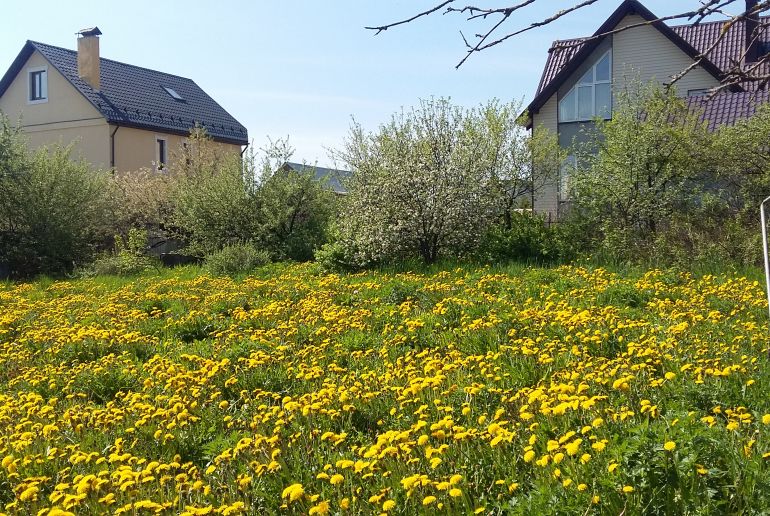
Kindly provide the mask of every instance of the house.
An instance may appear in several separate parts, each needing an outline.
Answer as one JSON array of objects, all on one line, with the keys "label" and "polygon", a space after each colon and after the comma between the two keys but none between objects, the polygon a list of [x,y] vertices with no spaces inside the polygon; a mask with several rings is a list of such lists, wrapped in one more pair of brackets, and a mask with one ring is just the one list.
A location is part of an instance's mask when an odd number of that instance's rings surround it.
[{"label": "house", "polygon": [[124,171],[148,167],[162,168],[170,162],[193,128],[202,127],[215,142],[237,153],[248,143],[247,129],[217,103],[192,80],[174,75],[102,58],[99,52],[100,29],[94,28],[78,32],[77,51],[28,40],[0,82],[0,110],[13,121],[19,120],[32,148],[54,143],[75,144],[74,155],[84,159],[96,167]]},{"label": "house", "polygon": [[345,180],[349,178],[352,174],[350,171],[327,168],[291,162],[287,162],[279,169],[284,170],[290,170],[301,173],[312,173],[317,181],[323,182],[335,193],[339,195],[347,194],[347,189],[344,185]]},{"label": "house", "polygon": [[[560,146],[567,149],[582,139],[597,118],[611,119],[614,92],[620,91],[631,81],[668,83],[705,53],[704,59],[674,84],[679,95],[687,97],[689,105],[702,111],[702,116],[712,130],[718,127],[752,115],[758,106],[770,99],[767,89],[758,89],[757,83],[749,81],[731,85],[715,96],[708,91],[727,84],[728,72],[737,64],[744,69],[754,66],[768,68],[768,63],[756,64],[770,49],[770,35],[763,29],[758,16],[739,21],[728,28],[720,21],[677,26],[670,26],[661,21],[638,0],[625,0],[597,30],[592,37],[555,41],[550,49],[536,95],[528,107],[528,127],[534,131],[546,129],[557,135]],[[568,207],[568,188],[569,170],[575,166],[575,155],[566,158],[558,178],[549,181],[533,193],[532,203],[535,212],[541,214],[550,222],[558,221]],[[757,0],[747,0],[747,11],[757,4]],[[726,29],[725,39],[715,45],[721,32]],[[636,25],[620,32],[616,30]]]}]

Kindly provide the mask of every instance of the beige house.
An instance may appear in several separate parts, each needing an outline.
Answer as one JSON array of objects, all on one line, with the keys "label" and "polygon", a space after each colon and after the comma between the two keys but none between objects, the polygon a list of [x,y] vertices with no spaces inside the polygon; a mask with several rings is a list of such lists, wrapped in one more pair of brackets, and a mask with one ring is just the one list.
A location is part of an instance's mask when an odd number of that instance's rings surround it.
[{"label": "beige house", "polygon": [[0,110],[13,121],[19,120],[32,148],[55,143],[69,144],[74,142],[74,154],[99,168],[125,171],[148,167],[161,169],[169,165],[193,128],[202,127],[212,139],[226,148],[239,153],[248,142],[247,129],[211,98],[193,80],[103,58],[99,55],[99,28],[79,32],[77,51],[31,41],[27,42],[0,82]]},{"label": "beige house", "polygon": [[[759,104],[770,100],[767,90],[756,91],[756,83],[735,84],[716,96],[710,96],[708,90],[722,84],[728,71],[737,63],[748,68],[770,50],[769,39],[758,16],[737,22],[729,28],[725,38],[714,46],[724,26],[723,22],[705,22],[691,25],[667,26],[637,0],[625,0],[591,37],[554,42],[549,52],[536,95],[528,107],[529,127],[535,131],[545,129],[557,135],[561,147],[567,149],[580,140],[596,118],[611,119],[614,92],[620,91],[631,81],[667,83],[695,62],[702,52],[707,52],[699,64],[675,83],[679,95],[688,97],[689,104],[702,110],[704,118],[712,129],[752,115]],[[533,194],[532,203],[535,212],[543,215],[550,222],[556,222],[569,206],[569,174],[576,164],[574,155],[569,155],[562,167],[559,177],[548,181]],[[757,4],[757,0],[747,0],[747,10]]]}]

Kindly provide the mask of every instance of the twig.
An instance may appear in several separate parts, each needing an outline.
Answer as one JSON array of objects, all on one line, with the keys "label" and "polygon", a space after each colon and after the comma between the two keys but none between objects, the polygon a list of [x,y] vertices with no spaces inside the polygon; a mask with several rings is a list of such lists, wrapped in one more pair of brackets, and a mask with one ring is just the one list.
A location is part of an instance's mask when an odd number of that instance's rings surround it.
[{"label": "twig", "polygon": [[439,10],[445,6],[455,1],[456,0],[447,0],[442,3],[434,7],[423,12],[417,14],[407,19],[393,23],[381,26],[373,27],[364,27],[367,29],[372,30],[376,30],[375,36],[389,28],[400,25],[404,24],[409,23],[421,17],[429,15]]}]

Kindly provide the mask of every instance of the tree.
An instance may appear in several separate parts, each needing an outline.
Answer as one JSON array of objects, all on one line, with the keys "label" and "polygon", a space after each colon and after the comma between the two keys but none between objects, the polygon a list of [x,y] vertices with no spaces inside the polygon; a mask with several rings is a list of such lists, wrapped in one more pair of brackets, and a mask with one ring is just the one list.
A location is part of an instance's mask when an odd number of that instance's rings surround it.
[{"label": "tree", "polygon": [[716,192],[712,167],[708,160],[713,141],[705,123],[699,120],[699,114],[689,109],[685,101],[655,85],[646,85],[618,92],[611,121],[598,120],[590,143],[578,150],[578,167],[569,179],[573,215],[590,223],[603,247],[614,254],[627,257],[648,250],[654,251],[654,246],[678,218],[694,219],[696,211],[703,206],[707,194]]},{"label": "tree", "polygon": [[531,171],[531,147],[523,127],[515,123],[519,104],[502,105],[496,101],[476,109],[465,109],[452,105],[448,99],[421,100],[416,108],[396,114],[376,132],[368,133],[355,121],[340,157],[353,169],[348,195],[344,202],[340,223],[340,237],[353,261],[362,264],[408,256],[418,256],[428,263],[434,262],[441,256],[461,256],[473,250],[489,227],[511,210],[533,187]]},{"label": "tree", "polygon": [[170,225],[175,234],[188,243],[187,252],[193,255],[203,256],[228,246],[255,239],[259,234],[259,200],[256,194],[257,186],[253,159],[225,151],[202,132],[198,131],[192,134],[187,146],[182,153],[177,169],[169,172],[175,176],[171,197],[173,208]]},{"label": "tree", "polygon": [[104,245],[110,234],[105,192],[106,178],[104,172],[94,171],[84,162],[71,160],[71,147],[52,146],[32,152],[27,149],[20,128],[11,126],[7,117],[1,116],[0,121],[0,263],[6,264],[14,276],[26,277],[36,274],[62,274],[89,260],[97,248]]},{"label": "tree", "polygon": [[523,103],[517,102],[502,104],[494,100],[479,109],[489,148],[488,173],[491,180],[490,187],[497,191],[493,193],[499,204],[497,209],[505,230],[511,230],[514,210],[527,206],[530,202],[532,194],[536,194],[557,177],[564,154],[555,135],[546,130],[536,131],[532,134],[525,129],[526,116],[521,116]]},{"label": "tree", "polygon": [[[722,127],[716,134],[710,161],[716,171],[716,176],[723,187],[723,216],[714,222],[719,235],[729,236],[729,239],[722,239],[721,248],[734,259],[742,263],[760,265],[762,256],[760,251],[762,246],[758,223],[758,211],[761,201],[770,194],[770,149],[767,144],[770,140],[770,105],[761,105],[753,116],[739,121],[733,126]],[[711,238],[711,242],[720,242],[715,238]]]},{"label": "tree", "polygon": [[[458,68],[475,53],[483,51],[529,31],[544,27],[559,19],[570,15],[595,3],[599,0],[574,0],[565,7],[542,19],[528,17],[525,9],[536,5],[553,4],[552,0],[521,0],[516,3],[502,6],[467,5],[455,8],[456,0],[446,0],[428,9],[401,20],[383,25],[365,27],[379,34],[391,28],[412,22],[421,18],[439,13],[465,16],[467,22],[488,21],[490,25],[469,40],[461,33],[466,49],[466,54],[456,66]],[[688,7],[671,15],[595,35],[596,38],[642,25],[648,25],[658,21],[672,21],[679,20],[697,23],[712,15],[721,15],[725,23],[720,35],[710,48],[706,49],[692,66],[682,72],[684,74],[698,64],[722,43],[730,27],[740,21],[751,19],[756,22],[756,29],[752,32],[754,40],[767,39],[762,35],[767,34],[770,23],[767,18],[760,18],[761,14],[770,11],[770,0],[688,0]],[[764,87],[770,80],[770,73],[766,64],[770,62],[770,54],[761,57],[749,67],[742,67],[739,59],[727,72],[723,86],[749,81],[757,82]],[[524,26],[505,33],[503,28],[515,21],[521,21]],[[726,9],[735,9],[731,15]]]},{"label": "tree", "polygon": [[[324,184],[315,178],[314,167],[309,166],[301,171],[296,171],[283,166],[278,167],[268,162],[263,165],[263,172],[259,188],[260,210],[263,237],[267,247],[276,258],[303,261],[312,260],[314,251],[322,246],[328,240],[327,229],[336,209],[335,194]],[[285,162],[292,153],[287,153],[282,156]]]},{"label": "tree", "polygon": [[179,236],[188,242],[188,252],[201,256],[211,254],[224,248],[246,243],[265,251],[274,259],[311,260],[314,250],[326,241],[327,226],[335,207],[334,194],[314,178],[312,166],[306,173],[287,171],[283,166],[294,152],[286,139],[271,141],[257,153],[246,153],[241,156],[226,153],[202,133],[193,134],[182,156],[176,162],[181,164],[178,170],[169,172],[175,177],[173,184],[173,224]]}]

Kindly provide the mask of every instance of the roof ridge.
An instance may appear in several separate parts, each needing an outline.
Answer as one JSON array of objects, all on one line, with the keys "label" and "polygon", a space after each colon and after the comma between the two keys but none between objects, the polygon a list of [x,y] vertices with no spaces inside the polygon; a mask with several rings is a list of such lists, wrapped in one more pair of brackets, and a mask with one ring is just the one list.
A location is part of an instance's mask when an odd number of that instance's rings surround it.
[{"label": "roof ridge", "polygon": [[[147,71],[181,79],[192,82],[195,82],[191,79],[183,76],[145,67],[140,66],[99,56],[101,61],[106,61],[117,64]],[[43,45],[52,48],[72,53],[77,55],[77,50],[75,50],[32,40],[27,40],[34,45]]]},{"label": "roof ridge", "polygon": [[[707,25],[719,24],[723,24],[731,20],[729,19],[724,19],[720,20],[717,20],[685,24],[670,25],[664,21],[661,21],[671,29],[691,28]],[[558,43],[562,43],[572,41],[583,41],[592,38],[592,36],[581,36],[572,38],[552,40],[551,47],[552,48]],[[770,21],[770,15],[766,16],[761,16],[760,19],[764,19]]]}]

